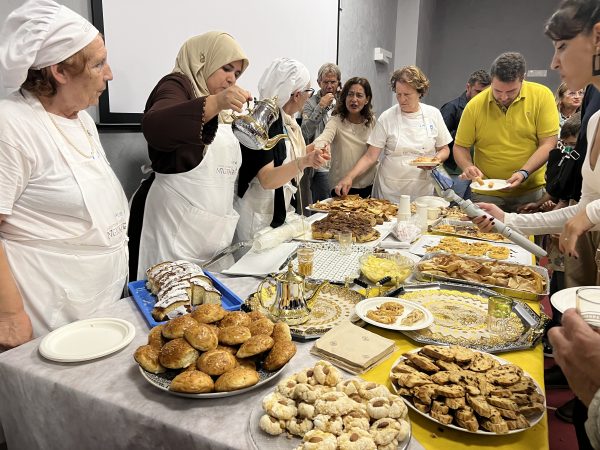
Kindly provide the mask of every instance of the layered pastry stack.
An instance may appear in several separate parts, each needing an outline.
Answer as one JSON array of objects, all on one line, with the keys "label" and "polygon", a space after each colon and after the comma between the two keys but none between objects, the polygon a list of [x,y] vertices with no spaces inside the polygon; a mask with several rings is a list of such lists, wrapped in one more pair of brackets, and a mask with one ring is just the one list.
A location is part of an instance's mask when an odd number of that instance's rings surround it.
[{"label": "layered pastry stack", "polygon": [[322,240],[335,239],[339,233],[351,232],[353,241],[358,243],[369,242],[377,239],[381,234],[373,227],[377,224],[375,216],[367,213],[355,213],[336,211],[332,211],[326,217],[311,224],[312,234],[313,239]]},{"label": "layered pastry stack", "polygon": [[157,264],[146,270],[148,290],[157,297],[157,301],[152,312],[154,319],[158,321],[164,321],[170,312],[182,306],[193,306],[203,304],[221,304],[221,294],[213,285],[211,280],[207,277],[199,266],[187,261],[180,260],[175,262],[168,261]]},{"label": "layered pastry stack", "polygon": [[135,360],[146,371],[155,374],[164,373],[168,370],[180,372],[172,379],[169,389],[173,391],[191,394],[234,391],[255,385],[260,378],[256,367],[271,372],[279,370],[296,354],[296,347],[291,338],[289,327],[284,323],[274,323],[259,312],[246,313],[239,311],[227,312],[220,305],[210,304],[199,305],[192,313],[171,320],[165,324],[154,327],[149,333],[148,344],[138,348],[134,355]]}]

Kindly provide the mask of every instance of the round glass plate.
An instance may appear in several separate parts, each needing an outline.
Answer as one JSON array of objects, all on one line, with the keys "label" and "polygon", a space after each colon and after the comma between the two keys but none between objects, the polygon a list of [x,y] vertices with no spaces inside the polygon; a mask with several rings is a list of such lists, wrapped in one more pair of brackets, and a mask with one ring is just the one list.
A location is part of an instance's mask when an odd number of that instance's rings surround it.
[{"label": "round glass plate", "polygon": [[[264,412],[261,405],[258,404],[252,409],[249,420],[249,430],[250,440],[254,450],[279,450],[294,449],[299,446],[302,442],[301,438],[297,436],[291,436],[286,432],[276,436],[272,436],[260,429],[259,422]],[[412,427],[408,415],[405,420],[409,423],[409,427],[410,431],[405,439],[398,444],[398,450],[406,450],[410,443],[412,436]]]},{"label": "round glass plate", "polygon": [[578,286],[561,290],[553,294],[550,299],[551,303],[559,312],[564,313],[565,310],[571,308],[576,308],[576,293],[577,289],[581,288],[590,287],[597,287],[595,286]]},{"label": "round glass plate", "polygon": [[[529,429],[536,425],[543,418],[546,408],[546,400],[544,392],[540,386],[527,372],[523,371],[523,375],[530,377],[536,387],[537,393],[544,395],[544,412],[538,414],[527,419],[530,424],[529,428],[525,428],[510,430],[506,433],[498,433],[481,430],[473,431],[451,424],[445,424],[433,418],[427,413],[422,412],[415,407],[410,400],[402,396],[403,399],[409,408],[413,411],[426,418],[443,426],[464,432],[474,434],[495,436],[520,433]],[[495,355],[485,352],[479,352],[488,355],[498,361],[501,365],[508,364],[513,364],[508,361]],[[392,364],[392,368],[405,359],[402,355]],[[392,391],[398,394],[396,386],[394,382],[390,381],[392,387]],[[417,348],[407,353],[418,353],[422,348]],[[390,371],[390,379],[391,375],[392,371]]]},{"label": "round glass plate", "polygon": [[[434,319],[432,314],[425,308],[417,303],[390,297],[374,297],[361,301],[355,308],[355,313],[363,320],[368,323],[382,328],[399,331],[409,331],[422,329],[431,325]],[[368,311],[375,310],[379,305],[388,302],[397,303],[405,307],[402,313],[393,324],[387,324],[375,321],[367,316]],[[409,325],[404,325],[400,322],[405,318],[414,310],[418,310],[423,313],[424,318],[413,324]]]},{"label": "round glass plate", "polygon": [[484,179],[483,181],[484,185],[480,185],[477,181],[473,181],[470,186],[472,190],[479,191],[495,191],[503,189],[509,186],[506,180],[500,179]]},{"label": "round glass plate", "polygon": [[143,377],[152,385],[170,394],[182,397],[198,399],[206,399],[226,397],[238,395],[255,389],[275,378],[282,372],[285,366],[284,367],[275,372],[268,372],[261,369],[257,369],[259,376],[259,382],[256,384],[247,388],[225,392],[217,392],[193,394],[177,392],[169,390],[171,382],[181,371],[171,370],[167,370],[167,372],[159,374],[153,374],[146,371],[141,367],[138,367]]},{"label": "round glass plate", "polygon": [[123,319],[111,318],[93,318],[76,321],[59,328],[51,332],[43,338],[39,346],[39,351],[41,355],[50,360],[61,362],[78,362],[91,360],[111,354],[127,346],[133,339],[135,335],[135,328],[131,323]]}]

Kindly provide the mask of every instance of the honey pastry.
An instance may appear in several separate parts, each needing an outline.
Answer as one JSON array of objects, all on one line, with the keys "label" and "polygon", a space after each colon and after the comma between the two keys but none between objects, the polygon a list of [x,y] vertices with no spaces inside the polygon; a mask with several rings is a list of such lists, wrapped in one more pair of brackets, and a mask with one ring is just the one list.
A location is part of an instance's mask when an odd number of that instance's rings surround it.
[{"label": "honey pastry", "polygon": [[134,354],[134,358],[141,367],[148,372],[156,374],[166,372],[166,368],[160,364],[159,359],[160,349],[157,348],[151,345],[145,345],[138,347]]},{"label": "honey pastry", "polygon": [[162,330],[164,326],[164,324],[158,325],[152,328],[149,333],[148,338],[148,345],[155,347],[160,350],[160,349],[167,341],[162,334]]},{"label": "honey pastry", "polygon": [[324,432],[320,430],[314,429],[305,434],[303,440],[303,450],[336,450],[337,446],[337,439],[333,434]]},{"label": "honey pastry", "polygon": [[292,341],[291,331],[288,324],[284,322],[278,322],[274,324],[273,331],[271,337],[276,341]]},{"label": "honey pastry", "polygon": [[269,434],[274,436],[279,435],[285,431],[285,422],[268,415],[269,414],[264,414],[259,421],[259,427],[264,431]]},{"label": "honey pastry", "polygon": [[261,334],[269,336],[273,333],[274,325],[272,321],[265,317],[260,319],[253,321],[252,322],[249,327],[248,327],[250,331],[252,336]]},{"label": "honey pastry", "polygon": [[315,410],[314,405],[308,404],[310,403],[299,402],[297,405],[297,416],[301,418],[312,419],[313,419],[316,413]]},{"label": "honey pastry", "polygon": [[286,429],[293,435],[302,437],[309,431],[313,429],[313,423],[310,419],[294,417],[286,422]]},{"label": "honey pastry", "polygon": [[374,397],[367,402],[366,408],[368,413],[370,417],[376,420],[381,418],[389,417],[390,407],[390,400],[386,397]]},{"label": "honey pastry", "polygon": [[185,368],[195,363],[199,355],[198,351],[191,346],[184,338],[177,338],[168,342],[160,349],[159,360],[164,367],[171,369],[180,369]]},{"label": "honey pastry", "polygon": [[215,390],[218,392],[232,391],[246,388],[257,384],[260,378],[257,371],[241,367],[238,367],[226,372],[217,379],[215,383]]},{"label": "honey pastry", "polygon": [[278,419],[285,420],[289,420],[297,415],[297,409],[293,400],[285,397],[281,397],[276,401],[269,404],[269,409],[267,409],[267,413],[272,416]]},{"label": "honey pastry", "polygon": [[324,414],[317,414],[313,419],[314,428],[319,430],[333,434],[339,436],[343,431],[343,422],[341,417],[337,416],[330,415]]},{"label": "honey pastry", "polygon": [[268,371],[274,371],[278,370],[290,361],[296,352],[296,345],[292,341],[282,340],[275,340],[275,341],[264,362],[263,368]]},{"label": "honey pastry", "polygon": [[219,376],[230,370],[235,368],[236,364],[236,358],[227,351],[220,350],[211,350],[204,353],[197,359],[197,368],[209,375],[214,376]]},{"label": "honey pastry", "polygon": [[235,325],[236,326],[231,326],[220,328],[219,333],[219,343],[230,345],[237,345],[242,344],[248,340],[252,337],[250,331],[247,327]]},{"label": "honey pastry", "polygon": [[218,339],[216,335],[208,325],[197,323],[187,328],[184,333],[184,337],[195,349],[202,351],[215,350],[218,344]]},{"label": "honey pastry", "polygon": [[241,311],[233,311],[231,312],[227,312],[225,316],[220,320],[219,325],[218,323],[219,328],[223,328],[233,326],[241,326],[248,327],[252,322],[249,316],[245,312]]},{"label": "honey pastry", "polygon": [[370,429],[370,433],[374,441],[378,446],[390,444],[398,435],[402,428],[399,422],[393,419],[387,418],[376,420],[371,426]]},{"label": "honey pastry", "polygon": [[224,318],[227,313],[227,311],[223,309],[221,305],[215,304],[202,304],[192,311],[191,314],[192,318],[201,323],[214,323],[219,321]]},{"label": "honey pastry", "polygon": [[353,428],[341,434],[338,438],[338,448],[341,450],[377,450],[377,446],[373,440],[369,432],[359,428]]},{"label": "honey pastry", "polygon": [[162,333],[165,338],[170,339],[182,338],[184,334],[186,328],[197,324],[197,322],[188,314],[172,319],[167,322],[162,329]]},{"label": "honey pastry", "polygon": [[236,355],[239,358],[246,358],[257,355],[266,351],[270,350],[274,344],[274,340],[269,336],[260,334],[252,336],[241,345]]},{"label": "honey pastry", "polygon": [[189,393],[194,394],[213,392],[214,388],[214,383],[211,377],[205,373],[197,370],[185,370],[176,376],[172,381],[168,389],[175,392]]},{"label": "honey pastry", "polygon": [[345,430],[349,430],[353,428],[358,428],[363,430],[368,431],[370,427],[370,418],[369,414],[364,411],[354,410],[343,416],[342,418]]}]

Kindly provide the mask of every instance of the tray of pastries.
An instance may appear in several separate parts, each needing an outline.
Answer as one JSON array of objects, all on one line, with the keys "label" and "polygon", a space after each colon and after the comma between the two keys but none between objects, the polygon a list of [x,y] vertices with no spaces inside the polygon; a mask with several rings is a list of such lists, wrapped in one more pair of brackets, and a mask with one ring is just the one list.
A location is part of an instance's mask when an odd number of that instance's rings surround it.
[{"label": "tray of pastries", "polygon": [[404,401],[398,396],[391,393],[386,386],[369,382],[356,378],[343,380],[339,370],[326,361],[318,361],[315,366],[301,371],[282,380],[273,391],[264,397],[261,405],[257,405],[251,413],[249,427],[251,440],[255,447],[260,450],[281,449],[344,449],[348,448],[375,449],[379,448],[406,449],[411,439],[411,427]]},{"label": "tray of pastries", "polygon": [[518,366],[496,356],[460,346],[439,346],[429,345],[404,354],[393,364],[390,375],[394,391],[403,397],[409,407],[419,414],[442,425],[461,431],[483,435],[513,434],[529,429],[541,420],[547,407],[542,388],[524,371]]},{"label": "tray of pastries", "polygon": [[429,231],[434,233],[451,235],[487,241],[511,243],[511,241],[499,233],[485,232],[480,231],[478,227],[471,222],[447,218],[441,218],[429,226]]},{"label": "tray of pastries", "polygon": [[396,217],[398,209],[397,205],[385,199],[367,198],[362,198],[356,194],[331,198],[308,205],[307,209],[312,211],[321,212],[339,211],[348,212],[362,212],[375,216],[377,224],[382,224],[387,221],[391,221]]},{"label": "tray of pastries", "polygon": [[547,270],[543,267],[495,261],[490,259],[469,257],[437,252],[423,256],[417,265],[414,274],[419,281],[447,281],[465,283],[483,287],[491,288],[497,291],[513,297],[529,299],[536,299],[540,296],[547,295],[549,287],[549,279]]},{"label": "tray of pastries", "polygon": [[487,331],[487,304],[490,297],[499,295],[495,291],[479,287],[452,283],[439,282],[421,284],[405,285],[402,293],[398,295],[399,299],[418,304],[427,309],[433,316],[433,323],[427,328],[414,331],[402,331],[411,339],[422,344],[447,344],[461,345],[487,352],[495,353],[533,348],[542,336],[547,318],[538,314],[525,303],[515,299],[506,331],[501,335]]},{"label": "tray of pastries", "polygon": [[177,317],[150,330],[147,344],[137,348],[133,357],[139,365],[142,376],[151,384],[174,395],[192,398],[210,398],[234,395],[253,389],[279,374],[281,370],[296,353],[296,347],[292,340],[289,328],[285,323],[274,323],[259,312],[246,313],[241,311],[228,312],[217,304],[202,304],[190,314]]},{"label": "tray of pastries", "polygon": [[377,223],[375,217],[367,213],[332,211],[324,218],[311,223],[312,239],[319,240],[325,240],[336,239],[337,235],[343,232],[352,232],[352,237],[354,243],[364,243],[377,240],[381,235],[379,231],[374,228]]}]

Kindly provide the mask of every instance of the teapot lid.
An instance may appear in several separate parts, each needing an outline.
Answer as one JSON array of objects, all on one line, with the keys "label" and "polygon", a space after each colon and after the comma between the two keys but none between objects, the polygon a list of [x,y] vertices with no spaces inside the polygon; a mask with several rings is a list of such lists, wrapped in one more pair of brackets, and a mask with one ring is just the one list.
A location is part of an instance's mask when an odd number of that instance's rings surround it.
[{"label": "teapot lid", "polygon": [[278,281],[285,282],[288,284],[296,284],[304,282],[304,277],[294,271],[292,261],[289,261],[287,271],[277,276],[276,278]]}]

